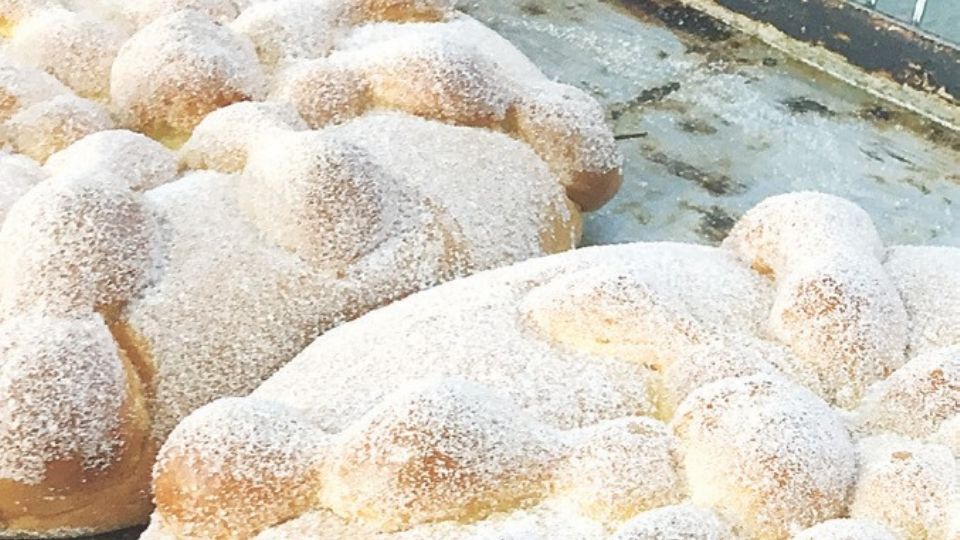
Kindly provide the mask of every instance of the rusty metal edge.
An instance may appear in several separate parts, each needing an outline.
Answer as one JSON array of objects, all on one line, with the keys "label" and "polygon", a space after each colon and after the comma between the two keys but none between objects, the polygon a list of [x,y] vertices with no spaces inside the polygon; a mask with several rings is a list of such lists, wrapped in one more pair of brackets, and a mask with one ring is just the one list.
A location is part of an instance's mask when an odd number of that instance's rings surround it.
[{"label": "rusty metal edge", "polygon": [[759,39],[810,65],[933,120],[955,131],[960,131],[960,48],[936,37],[846,0],[651,0],[620,0],[621,4],[650,12],[683,6]]}]

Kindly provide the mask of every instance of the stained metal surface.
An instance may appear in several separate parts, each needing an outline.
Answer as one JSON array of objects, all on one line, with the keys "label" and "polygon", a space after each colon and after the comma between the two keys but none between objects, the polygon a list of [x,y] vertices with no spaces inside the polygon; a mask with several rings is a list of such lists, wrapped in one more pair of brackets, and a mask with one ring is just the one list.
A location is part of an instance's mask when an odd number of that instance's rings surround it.
[{"label": "stained metal surface", "polygon": [[917,25],[924,30],[953,43],[960,44],[960,3],[955,0],[854,0],[874,8],[880,12],[902,21],[908,21]]},{"label": "stained metal surface", "polygon": [[627,158],[624,189],[612,202],[586,219],[585,241],[590,245],[652,239],[717,243],[742,213],[768,195],[810,189],[846,196],[864,206],[875,220],[885,240],[894,243],[943,243],[960,245],[960,223],[953,214],[954,202],[960,203],[960,136],[789,59],[755,40],[683,7],[663,8],[654,3],[545,0],[485,0],[464,5],[465,9],[512,40],[552,77],[582,87],[604,104]]},{"label": "stained metal surface", "polygon": [[[769,23],[792,38],[816,45],[841,55],[851,63],[916,89],[939,95],[956,104],[960,104],[960,47],[928,34],[909,24],[898,22],[866,7],[843,0],[808,0],[801,2],[790,0],[712,0],[715,4],[760,22]],[[914,3],[914,16],[919,17],[925,13],[926,2]],[[627,3],[650,4],[655,0],[634,0]]]}]

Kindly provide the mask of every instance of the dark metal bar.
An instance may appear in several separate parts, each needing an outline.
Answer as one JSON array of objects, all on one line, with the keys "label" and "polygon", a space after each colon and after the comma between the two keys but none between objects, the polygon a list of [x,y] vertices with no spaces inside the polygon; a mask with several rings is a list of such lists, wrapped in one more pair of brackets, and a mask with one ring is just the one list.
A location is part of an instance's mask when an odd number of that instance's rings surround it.
[{"label": "dark metal bar", "polygon": [[[716,4],[757,21],[771,24],[792,38],[818,46],[841,55],[849,62],[866,70],[919,90],[935,95],[960,106],[960,48],[925,32],[907,23],[897,21],[865,6],[841,0],[711,0]],[[627,4],[651,13],[675,12],[682,4],[677,0],[622,0]],[[926,0],[921,0],[916,4],[915,15],[922,17],[926,4]],[[695,12],[697,17],[704,17],[703,13]]]}]

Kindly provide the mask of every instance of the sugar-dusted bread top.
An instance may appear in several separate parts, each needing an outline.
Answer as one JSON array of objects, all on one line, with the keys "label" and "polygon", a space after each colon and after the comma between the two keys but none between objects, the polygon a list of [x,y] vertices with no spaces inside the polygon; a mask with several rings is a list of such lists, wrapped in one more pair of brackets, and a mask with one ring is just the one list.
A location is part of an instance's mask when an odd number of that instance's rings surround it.
[{"label": "sugar-dusted bread top", "polygon": [[[14,476],[0,467],[0,536],[74,536],[145,522],[150,506],[148,475],[158,446],[183,416],[217,397],[246,394],[324,331],[375,308],[454,277],[572,248],[580,238],[580,213],[606,202],[620,185],[620,157],[600,107],[585,93],[550,81],[505,40],[441,0],[142,0],[0,1],[0,143],[0,338],[14,341],[24,359],[36,348],[37,369],[9,371],[9,389],[16,390],[18,377],[33,377],[30,398],[0,417],[0,430],[11,429],[0,450],[9,464],[43,459],[35,474]],[[73,352],[56,341],[21,340],[14,335],[42,336],[53,326],[82,324],[104,327],[110,342],[126,387],[82,393],[105,360],[91,353],[72,361],[77,377],[60,382],[61,371],[41,367]],[[74,424],[58,439],[23,427],[34,418],[54,427],[89,416],[103,421]],[[108,414],[95,407],[93,392],[122,405]],[[79,393],[61,406],[44,404],[70,390]]]},{"label": "sugar-dusted bread top", "polygon": [[[746,213],[721,248],[668,243],[636,244],[581,249],[475,275],[407,298],[326,333],[245,399],[215,402],[186,418],[161,451],[154,478],[158,507],[145,538],[557,538],[675,538],[762,539],[811,538],[955,538],[960,488],[955,450],[960,414],[960,387],[953,380],[957,355],[949,336],[952,307],[938,304],[926,286],[948,282],[955,273],[938,259],[951,257],[955,248],[884,248],[864,211],[847,201],[823,194],[803,193],[772,197]],[[240,454],[208,458],[224,435],[272,423],[271,417],[296,423],[298,436],[278,435]],[[277,476],[291,466],[303,467],[295,475]],[[281,466],[271,461],[276,454],[288,457]],[[269,511],[259,509],[258,500],[270,500]],[[936,342],[916,350],[909,344]],[[238,481],[221,483],[224,473]]]}]

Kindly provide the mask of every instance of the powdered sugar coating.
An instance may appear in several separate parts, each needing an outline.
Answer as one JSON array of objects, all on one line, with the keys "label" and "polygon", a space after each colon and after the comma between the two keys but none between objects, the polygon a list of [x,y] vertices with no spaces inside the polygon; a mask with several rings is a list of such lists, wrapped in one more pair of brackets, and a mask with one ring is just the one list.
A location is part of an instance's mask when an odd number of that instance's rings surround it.
[{"label": "powdered sugar coating", "polygon": [[0,327],[0,414],[0,478],[30,484],[40,483],[45,477],[47,465],[58,460],[79,460],[90,470],[110,465],[122,443],[116,437],[126,392],[126,375],[115,344],[105,324],[98,315],[90,313],[71,319],[46,318],[35,315],[6,319]]},{"label": "powdered sugar coating", "polygon": [[579,513],[601,523],[613,523],[630,517],[646,510],[679,502],[686,496],[686,486],[681,473],[676,440],[664,424],[651,418],[641,417],[628,417],[603,423],[568,434],[567,438],[570,449],[564,463],[559,466],[553,481],[555,493],[570,502]]},{"label": "powdered sugar coating", "polygon": [[339,33],[345,31],[338,2],[320,2],[316,0],[272,0],[254,3],[229,25],[235,31],[248,37],[253,42],[260,62],[269,69],[291,60],[318,58],[326,55],[332,48]]},{"label": "powdered sugar coating", "polygon": [[930,442],[944,445],[951,449],[955,455],[960,459],[960,413],[941,423],[939,428],[935,434],[930,438]]},{"label": "powdered sugar coating", "polygon": [[747,335],[712,336],[702,343],[697,343],[679,350],[677,358],[663,369],[660,388],[658,394],[658,407],[660,415],[665,418],[671,418],[679,404],[693,391],[712,382],[731,377],[741,377],[763,374],[772,376],[792,374],[795,380],[809,381],[811,377],[798,376],[793,370],[795,364],[789,352],[773,343],[753,338]]},{"label": "powdered sugar coating", "polygon": [[960,414],[960,346],[927,352],[912,359],[886,379],[872,385],[858,408],[860,427],[868,433],[890,432],[918,439],[926,438],[936,432],[944,421]]},{"label": "powdered sugar coating", "polygon": [[348,264],[366,254],[386,239],[394,227],[401,210],[390,202],[399,202],[398,181],[376,163],[370,154],[347,141],[317,131],[283,132],[277,131],[254,148],[240,184],[240,204],[247,216],[272,241],[296,253],[317,266],[337,268]]},{"label": "powdered sugar coating", "polygon": [[824,520],[842,516],[846,508],[848,494],[855,481],[856,457],[853,444],[839,416],[822,400],[804,388],[775,377],[759,375],[748,377],[723,379],[700,388],[688,396],[677,410],[671,425],[678,438],[693,503],[712,508],[752,538],[780,538]]},{"label": "powdered sugar coating", "polygon": [[312,128],[318,129],[329,124],[337,124],[361,115],[372,105],[372,91],[370,82],[351,60],[351,56],[336,53],[328,57],[312,60],[302,60],[293,62],[276,74],[270,96],[271,100],[289,104],[295,108]]},{"label": "powdered sugar coating", "polygon": [[822,397],[843,407],[852,408],[858,403],[868,384],[886,377],[904,363],[909,329],[907,316],[900,297],[888,276],[876,261],[865,258],[836,257],[828,260],[818,260],[792,268],[786,275],[779,274],[777,281],[778,291],[771,313],[769,324],[771,334],[790,348],[801,367],[816,377],[808,386],[821,389]]},{"label": "powdered sugar coating", "polygon": [[807,385],[818,389],[826,400],[850,409],[857,404],[866,385],[885,377],[905,362],[909,328],[907,312],[892,280],[881,265],[884,250],[869,215],[854,204],[835,196],[804,192],[771,197],[749,211],[736,224],[723,245],[760,273],[773,276],[778,292],[768,321],[771,335],[789,347],[795,355],[798,371],[814,377]]},{"label": "powdered sugar coating", "polygon": [[[384,169],[400,180],[399,185],[405,185],[447,211],[458,223],[459,230],[470,249],[473,269],[486,269],[548,253],[571,249],[579,240],[579,213],[569,205],[563,191],[543,163],[528,147],[501,134],[427,121],[399,113],[375,113],[329,129],[329,133],[363,149]],[[500,218],[490,219],[489,208],[496,208]],[[484,203],[478,204],[476,196],[481,193]],[[399,140],[407,141],[407,145],[393,144]]]},{"label": "powdered sugar coating", "polygon": [[176,137],[188,133],[207,113],[235,102],[259,98],[264,94],[266,82],[252,45],[247,38],[217,24],[199,12],[184,10],[159,18],[136,33],[123,45],[113,65],[110,86],[112,103],[122,115],[124,124],[160,138]]},{"label": "powdered sugar coating", "polygon": [[105,109],[98,103],[66,93],[32,105],[14,114],[3,127],[3,134],[14,149],[42,163],[51,155],[69,146],[87,135],[112,128],[113,121]]},{"label": "powdered sugar coating", "polygon": [[163,270],[158,279],[127,307],[122,318],[141,342],[153,363],[155,386],[151,406],[155,437],[162,441],[178,421],[191,411],[221,395],[242,395],[253,389],[259,381],[302,348],[322,330],[332,325],[352,298],[332,276],[311,267],[294,255],[262,240],[260,232],[245,220],[237,204],[235,190],[236,178],[211,172],[196,172],[146,193],[146,200],[155,208],[163,227]]},{"label": "powdered sugar coating", "polygon": [[852,202],[832,195],[814,192],[799,192],[769,197],[746,213],[736,224],[722,244],[760,273],[768,274],[789,273],[792,267],[807,265],[810,260],[828,260],[834,257],[882,259],[884,252],[882,243],[868,214]]},{"label": "powdered sugar coating", "polygon": [[659,540],[663,539],[706,540],[732,540],[736,537],[729,525],[725,523],[711,510],[688,503],[661,507],[640,514],[625,523],[610,540]]},{"label": "powdered sugar coating", "polygon": [[[209,506],[214,490],[209,498],[203,496],[204,485],[198,481],[199,496],[192,493],[181,493],[177,486],[164,483],[161,475],[155,487],[155,502],[179,514],[183,523],[195,523],[191,516],[214,511],[219,518],[212,527],[201,524],[178,531],[185,537],[212,538],[225,528],[235,537],[251,537],[265,524],[250,520],[250,508],[257,508],[257,513],[272,522],[282,521],[305,509],[320,486],[309,480],[324,454],[328,437],[315,430],[293,412],[270,403],[228,398],[203,407],[179,425],[171,435],[171,441],[191,440],[205,436],[212,451],[199,455],[191,449],[173,444],[165,446],[157,459],[157,471],[172,467],[201,479],[215,479],[222,484],[230,484],[243,495],[213,510]],[[256,469],[236,465],[248,462],[254,457],[260,466]],[[211,424],[220,427],[218,433],[207,429]]]},{"label": "powdered sugar coating", "polygon": [[444,23],[412,25],[382,24],[368,25],[348,35],[337,44],[337,49],[365,73],[375,105],[461,124],[504,128],[531,146],[550,166],[552,171],[567,188],[568,196],[586,210],[599,208],[616,193],[621,181],[620,170],[622,160],[611,132],[606,126],[604,111],[590,96],[575,88],[549,81],[500,36],[465,16],[458,16]]},{"label": "powdered sugar coating", "polygon": [[246,164],[249,147],[260,142],[261,137],[269,137],[270,132],[276,129],[283,130],[306,130],[307,126],[295,109],[283,103],[261,102],[240,102],[215,111],[206,116],[194,129],[190,138],[179,151],[180,159],[183,164],[192,169],[213,169],[228,173],[241,171]]},{"label": "powdered sugar coating", "polygon": [[861,519],[851,519],[847,518],[826,521],[803,531],[793,538],[796,540],[896,540],[896,536],[888,529],[876,521]]},{"label": "powdered sugar coating", "polygon": [[69,94],[70,90],[54,77],[42,71],[28,67],[16,66],[5,62],[0,65],[0,120],[5,121],[24,108],[52,98],[59,95]]},{"label": "powdered sugar coating", "polygon": [[[244,394],[319,333],[343,319],[459,274],[568,248],[579,238],[579,215],[543,161],[524,144],[496,133],[442,125],[394,113],[373,113],[357,120],[347,107],[315,125],[348,122],[329,134],[359,148],[387,173],[380,212],[389,226],[366,239],[371,245],[328,270],[273,243],[239,206],[241,179],[217,174],[190,175],[180,181],[170,153],[140,134],[119,130],[84,136],[114,126],[105,108],[82,100],[46,74],[27,68],[10,68],[9,114],[39,110],[41,122],[15,117],[3,127],[14,148],[46,163],[51,180],[36,188],[53,202],[28,197],[18,227],[2,235],[0,306],[5,317],[36,309],[48,316],[72,317],[96,308],[105,317],[118,345],[130,355],[131,388],[136,387],[138,433],[115,432],[118,443],[146,451],[135,467],[148,463],[151,440],[141,441],[142,423],[151,422],[154,440],[162,439],[184,414],[222,394]],[[220,99],[235,81],[250,82],[242,99],[262,97],[267,81],[243,36],[226,24],[250,2],[178,0],[134,2],[100,0],[67,4],[75,12],[45,7],[30,18],[41,33],[25,22],[12,37],[24,59],[55,72],[81,95],[103,98],[104,69],[118,47],[112,37],[141,29],[124,47],[112,68],[111,111],[118,112],[121,124],[145,131],[172,147],[180,143],[195,120],[235,99]],[[372,1],[330,2],[343,32],[361,21],[453,20],[451,1]],[[504,530],[549,532],[551,523],[581,523],[553,509],[531,512],[528,520],[506,516]],[[226,80],[202,87],[217,95],[205,104],[192,76],[212,73]],[[335,42],[321,39],[286,57],[323,55]],[[290,109],[276,104],[256,104],[251,110],[283,109],[283,125],[304,128]],[[516,65],[523,56],[496,36],[496,45]],[[71,54],[49,55],[49,45],[77,42]],[[81,478],[79,492],[89,492],[96,507],[98,489]],[[117,482],[136,483],[127,469],[110,473]],[[384,143],[400,137],[418,152]],[[55,265],[49,255],[60,247],[59,259],[79,263]],[[240,171],[245,159],[223,168]],[[9,199],[22,199],[23,185]],[[248,132],[236,138],[259,139]],[[150,419],[141,407],[148,400]]]},{"label": "powdered sugar coating", "polygon": [[126,181],[132,190],[140,192],[154,188],[174,180],[178,174],[176,156],[161,144],[141,134],[125,130],[105,130],[86,136],[68,147],[50,156],[43,168],[51,175],[84,173],[94,174],[109,174]]},{"label": "powdered sugar coating", "polygon": [[0,261],[0,314],[16,313],[37,308],[52,314],[69,313],[75,310],[108,309],[127,302],[146,285],[153,267],[154,218],[140,197],[130,191],[125,182],[110,175],[78,172],[45,180],[33,188],[14,205],[0,231],[0,252],[5,256]]},{"label": "powdered sugar coating", "polygon": [[453,39],[425,34],[419,34],[406,39],[393,39],[371,45],[364,49],[362,58],[363,66],[370,80],[375,103],[381,107],[397,109],[417,115],[463,125],[494,126],[504,123],[509,107],[516,99],[507,80],[501,78],[496,64],[476,48]]},{"label": "powdered sugar coating", "polygon": [[[851,492],[858,489],[857,453],[847,427],[856,421],[801,386],[833,382],[809,371],[771,332],[770,312],[793,276],[821,275],[858,290],[868,299],[890,301],[889,283],[874,287],[885,276],[877,252],[853,247],[832,259],[811,251],[809,267],[802,258],[775,273],[776,282],[752,271],[731,250],[672,244],[638,244],[580,250],[470,277],[416,295],[326,333],[257,389],[251,399],[283,405],[319,432],[332,434],[335,447],[348,433],[358,437],[354,454],[369,457],[397,449],[397,461],[353,459],[343,470],[357,481],[338,481],[335,501],[316,500],[299,518],[261,533],[260,538],[502,538],[552,538],[547,531],[572,531],[571,538],[601,538],[644,509],[689,499],[720,519],[704,527],[703,537],[734,538],[731,528],[748,538],[786,538],[823,521],[848,516]],[[517,500],[513,481],[501,480],[502,507],[462,503],[481,492],[451,493],[451,479],[476,479],[472,474],[456,475],[458,462],[495,466],[513,441],[543,433],[560,445],[546,472],[547,482],[519,483],[531,493]],[[803,212],[845,216],[850,208],[815,196]],[[408,457],[414,482],[372,486],[367,478],[398,479]],[[398,432],[420,442],[412,450],[386,434],[369,443],[366,434]],[[909,330],[905,314],[883,310],[865,326],[889,319]],[[790,224],[774,211],[757,225],[767,231]],[[940,420],[940,430],[923,434],[934,440],[951,437],[952,421]],[[466,432],[504,443],[455,444]],[[836,322],[853,323],[865,307],[855,303]],[[636,415],[672,416],[672,436],[657,421]],[[154,530],[178,527],[161,509]],[[864,371],[849,380],[866,388],[865,379],[887,375]],[[818,228],[835,218],[804,216],[802,220]],[[429,450],[449,449],[457,459],[437,459]],[[648,526],[673,523],[672,508]],[[527,468],[538,478],[544,464],[532,458]],[[487,448],[488,462],[479,461],[470,448]],[[204,443],[177,442],[202,455]],[[487,403],[485,399],[515,403],[517,410]],[[423,379],[466,381],[424,386]],[[444,471],[436,486],[425,470]],[[876,492],[895,493],[900,478]],[[955,504],[955,496],[936,487],[938,496]],[[468,525],[456,521],[466,515],[483,518]],[[575,525],[585,522],[607,529],[606,533]],[[647,428],[639,438],[627,426]],[[697,519],[682,522],[699,532]],[[253,458],[239,467],[258,467]],[[676,439],[678,458],[669,449]]]},{"label": "powdered sugar coating", "polygon": [[960,344],[960,277],[956,271],[960,262],[960,249],[946,246],[896,246],[889,249],[884,268],[889,274],[900,294],[910,320],[911,328],[910,350],[912,354],[920,354],[928,350]]},{"label": "powdered sugar coating", "polygon": [[18,199],[29,191],[31,187],[47,177],[47,175],[41,167],[31,159],[19,154],[0,153],[0,228],[2,226],[8,211]]},{"label": "powdered sugar coating", "polygon": [[[555,204],[562,204],[563,195],[558,186],[522,158],[492,159],[502,153],[495,141],[510,139],[398,115],[364,118],[365,126],[348,126],[332,132],[285,132],[260,146],[242,178],[215,173],[194,173],[145,194],[161,218],[165,258],[159,279],[128,307],[122,318],[155,364],[157,386],[153,403],[155,434],[162,439],[181,417],[218,396],[244,394],[333,324],[455,275],[545,252],[538,243],[540,222],[533,219],[551,200],[535,190],[552,191]],[[319,220],[336,212],[342,220],[367,219],[376,227],[335,246],[302,236],[313,229],[290,215]],[[466,160],[460,169],[443,154],[419,155],[375,143],[378,137],[390,137],[402,131],[414,148],[432,148],[431,141],[459,141],[460,148],[476,148],[483,165]],[[486,195],[494,191],[529,216],[514,227],[477,225],[487,206],[476,206],[477,197],[487,197],[486,205],[502,203]],[[377,203],[365,208],[355,197],[312,203],[308,196],[326,182],[336,195],[347,178]],[[506,251],[516,238],[530,239],[522,251]],[[352,250],[335,259],[317,246]],[[332,148],[343,161],[324,161],[322,151]],[[367,171],[393,171],[383,179],[362,176]],[[264,211],[276,203],[295,205],[280,211]],[[502,188],[512,178],[528,179],[509,189]],[[430,203],[418,194],[422,188],[430,197]],[[491,139],[488,149],[475,141]],[[349,170],[362,174],[342,176]]]},{"label": "powdered sugar coating", "polygon": [[322,502],[340,516],[349,519],[360,519],[378,529],[386,531],[408,528],[415,524],[448,519],[475,519],[502,505],[535,496],[542,491],[548,465],[562,455],[563,449],[553,432],[518,412],[509,401],[473,384],[457,379],[443,379],[411,385],[394,394],[341,434],[327,462],[328,471],[320,496]]},{"label": "powdered sugar coating", "polygon": [[138,0],[134,2],[126,0],[94,0],[98,5],[99,11],[109,18],[123,24],[132,31],[138,30],[158,19],[182,10],[194,10],[219,23],[226,23],[236,18],[243,6],[251,0]]},{"label": "powdered sugar coating", "polygon": [[[545,339],[525,326],[522,300],[540,285],[598,264],[594,256],[619,272],[630,270],[655,279],[665,266],[682,273],[673,279],[693,279],[702,270],[709,275],[709,268],[738,268],[729,255],[709,248],[667,244],[640,245],[619,248],[589,248],[575,253],[526,263],[520,273],[492,272],[442,288],[439,293],[420,293],[415,299],[370,313],[363,324],[343,326],[329,333],[258,389],[257,395],[287,403],[302,410],[324,429],[337,432],[382,399],[390,388],[433,374],[457,375],[504,392],[519,406],[550,424],[566,428],[588,425],[604,419],[652,413],[648,370],[641,364],[561,347],[552,339]],[[350,370],[338,366],[342,360],[350,358]],[[352,373],[377,373],[376,378],[356,376]],[[712,289],[697,292],[703,299]]]},{"label": "powdered sugar coating", "polygon": [[36,12],[17,26],[16,31],[10,40],[6,50],[14,59],[44,70],[53,75],[80,95],[93,99],[103,99],[107,97],[109,90],[111,68],[114,58],[127,37],[123,31],[108,22],[90,15],[59,8],[54,8]]},{"label": "powdered sugar coating", "polygon": [[859,477],[850,507],[850,516],[854,518],[871,519],[882,523],[903,538],[952,538],[951,534],[960,488],[956,460],[948,448],[939,445],[925,444],[892,435],[883,435],[863,439],[859,442],[860,462]]},{"label": "powdered sugar coating", "polygon": [[[741,327],[748,334],[758,318],[766,309],[769,290],[763,280],[725,258],[705,256],[694,272],[664,273],[658,270],[683,262],[686,246],[675,251],[665,248],[660,261],[628,269],[615,265],[601,265],[578,272],[570,272],[535,289],[525,298],[520,308],[532,329],[546,339],[588,353],[619,358],[662,371],[686,350],[708,340],[723,326]],[[702,297],[691,297],[685,287],[704,292]],[[683,288],[676,285],[686,281]]]}]

